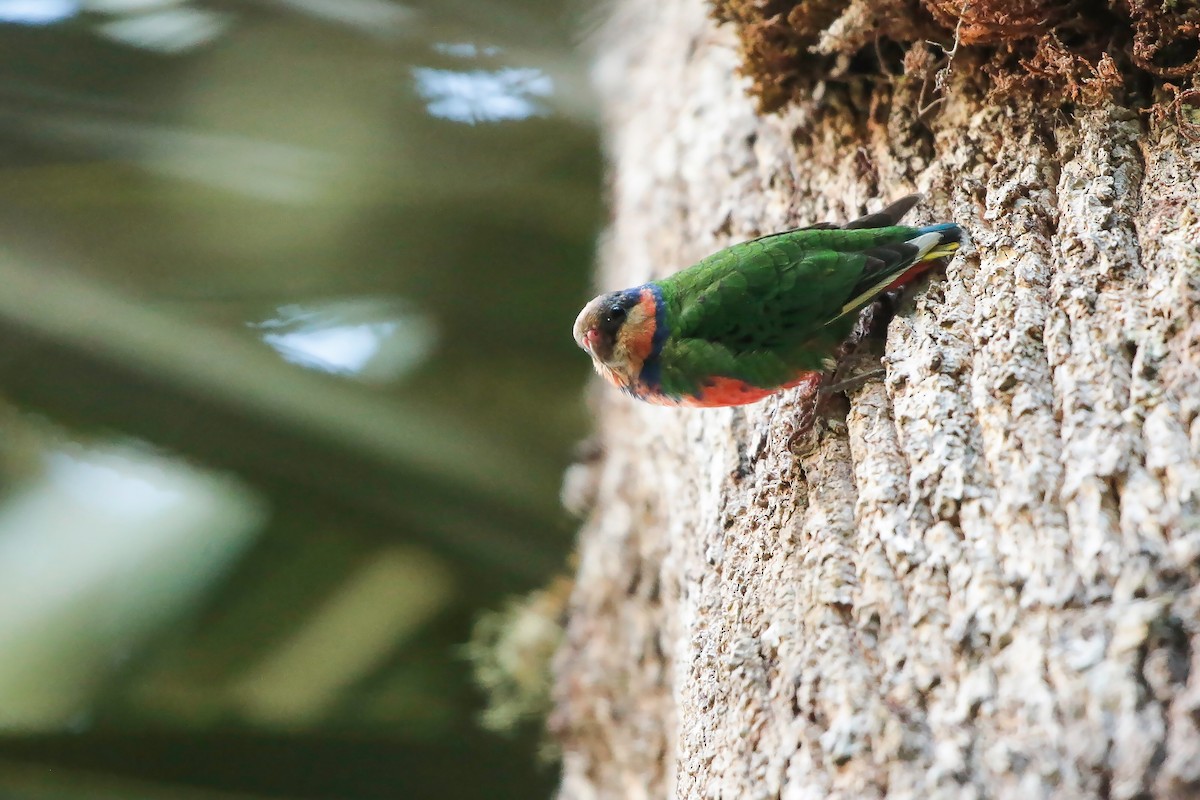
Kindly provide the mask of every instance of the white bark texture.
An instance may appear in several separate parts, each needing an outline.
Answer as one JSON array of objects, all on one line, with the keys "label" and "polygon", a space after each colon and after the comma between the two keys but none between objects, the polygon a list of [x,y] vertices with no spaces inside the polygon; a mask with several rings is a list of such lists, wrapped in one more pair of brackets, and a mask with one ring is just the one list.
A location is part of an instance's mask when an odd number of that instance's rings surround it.
[{"label": "white bark texture", "polygon": [[845,417],[835,414],[811,446],[791,444],[801,409],[793,393],[739,409],[673,410],[639,404],[604,386],[596,394],[604,458],[593,467],[594,505],[585,523],[565,643],[557,658],[554,728],[564,750],[563,798],[1188,797],[1200,791],[1200,143],[1187,139],[1170,115],[1142,115],[1118,106],[1073,113],[991,106],[963,80],[952,84],[943,103],[917,122],[918,81],[881,81],[860,90],[831,89],[776,116],[759,116],[738,77],[735,33],[711,21],[701,0],[625,1],[612,25],[596,70],[607,111],[614,219],[597,282],[615,289],[671,273],[732,242],[804,223],[850,217],[914,190],[927,194],[913,220],[960,222],[973,243],[899,309],[886,331],[886,377],[852,393]]}]

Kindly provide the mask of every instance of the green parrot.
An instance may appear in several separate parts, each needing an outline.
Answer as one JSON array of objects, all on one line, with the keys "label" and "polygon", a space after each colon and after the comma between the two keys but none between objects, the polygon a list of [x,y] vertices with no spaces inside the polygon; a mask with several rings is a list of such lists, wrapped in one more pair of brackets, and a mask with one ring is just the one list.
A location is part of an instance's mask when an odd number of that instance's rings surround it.
[{"label": "green parrot", "polygon": [[953,222],[911,228],[897,223],[920,200],[920,195],[909,195],[876,212],[841,226],[829,223],[772,234],[728,247],[669,277],[597,297],[585,306],[574,323],[574,339],[592,358],[599,375],[636,398],[660,405],[703,407],[739,405],[754,402],[783,389],[805,384],[817,387],[823,374],[836,366],[834,351],[852,332],[860,311],[883,292],[907,282],[959,248],[961,229]]}]

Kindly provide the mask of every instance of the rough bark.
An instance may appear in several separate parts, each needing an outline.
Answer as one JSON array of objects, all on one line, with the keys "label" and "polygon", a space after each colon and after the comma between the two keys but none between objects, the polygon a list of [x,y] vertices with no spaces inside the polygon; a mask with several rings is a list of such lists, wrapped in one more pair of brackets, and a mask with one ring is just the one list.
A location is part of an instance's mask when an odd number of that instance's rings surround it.
[{"label": "rough bark", "polygon": [[928,195],[914,219],[958,221],[974,243],[899,310],[886,331],[886,377],[853,393],[844,414],[827,419],[813,447],[795,447],[799,400],[789,393],[739,410],[656,409],[597,388],[598,432],[607,455],[593,467],[595,503],[582,531],[578,575],[557,672],[555,729],[564,749],[563,797],[865,798],[876,797],[1185,797],[1200,791],[1200,143],[1182,135],[1169,115],[1142,115],[1117,105],[1069,113],[990,105],[962,79],[935,111],[917,120],[918,82],[888,81],[821,92],[777,116],[759,116],[738,77],[734,32],[710,21],[700,0],[628,1],[612,25],[597,72],[607,111],[614,220],[601,260],[599,284],[612,289],[668,274],[731,242],[805,222],[845,218],[916,189]]}]

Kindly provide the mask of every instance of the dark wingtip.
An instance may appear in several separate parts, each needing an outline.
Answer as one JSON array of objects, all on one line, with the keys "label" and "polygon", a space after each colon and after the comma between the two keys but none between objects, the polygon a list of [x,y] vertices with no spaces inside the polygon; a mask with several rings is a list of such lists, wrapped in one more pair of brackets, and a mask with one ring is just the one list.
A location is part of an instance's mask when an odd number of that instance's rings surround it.
[{"label": "dark wingtip", "polygon": [[858,218],[844,225],[843,229],[861,229],[894,226],[922,199],[922,195],[914,193],[897,200],[878,212]]},{"label": "dark wingtip", "polygon": [[901,198],[892,203],[880,212],[880,214],[886,216],[891,220],[890,224],[895,225],[916,205],[924,198],[920,193],[914,193]]}]

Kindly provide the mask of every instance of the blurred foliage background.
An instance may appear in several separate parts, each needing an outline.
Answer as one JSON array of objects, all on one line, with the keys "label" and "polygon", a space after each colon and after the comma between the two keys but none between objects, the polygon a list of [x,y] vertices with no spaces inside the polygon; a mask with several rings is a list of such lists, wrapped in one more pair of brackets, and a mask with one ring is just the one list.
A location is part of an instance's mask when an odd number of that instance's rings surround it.
[{"label": "blurred foliage background", "polygon": [[542,797],[552,789],[555,770],[535,764],[536,731],[504,739],[479,730],[480,702],[461,648],[477,615],[561,571],[574,527],[558,507],[558,481],[585,426],[580,390],[588,368],[568,332],[586,288],[600,215],[598,136],[578,42],[589,13],[549,0],[0,0],[0,242],[0,798],[233,800],[239,798]]}]

